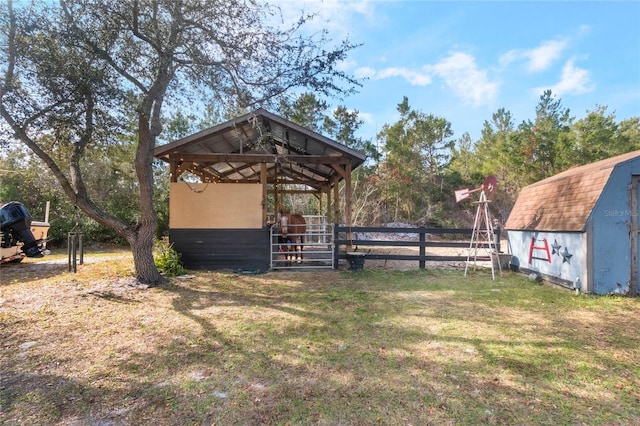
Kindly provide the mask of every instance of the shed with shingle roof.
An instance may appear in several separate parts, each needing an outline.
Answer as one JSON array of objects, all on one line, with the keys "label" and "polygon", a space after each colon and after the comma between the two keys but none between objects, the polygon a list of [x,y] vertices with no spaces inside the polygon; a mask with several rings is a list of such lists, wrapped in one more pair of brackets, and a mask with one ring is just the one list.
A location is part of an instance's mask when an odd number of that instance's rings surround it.
[{"label": "shed with shingle roof", "polygon": [[618,292],[636,294],[638,290],[638,260],[640,151],[635,151],[586,165],[573,168],[523,188],[518,197],[505,225],[514,265],[527,273],[536,273],[553,282],[585,291],[600,294],[614,293]]}]

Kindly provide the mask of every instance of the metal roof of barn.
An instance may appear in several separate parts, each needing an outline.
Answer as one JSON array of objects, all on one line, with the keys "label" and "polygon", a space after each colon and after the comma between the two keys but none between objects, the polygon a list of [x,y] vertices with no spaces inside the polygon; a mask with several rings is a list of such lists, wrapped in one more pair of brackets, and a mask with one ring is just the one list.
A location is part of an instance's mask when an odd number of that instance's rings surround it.
[{"label": "metal roof of barn", "polygon": [[634,151],[585,165],[575,167],[525,187],[521,191],[505,225],[506,230],[571,231],[579,232],[584,231],[587,221],[612,173],[617,165],[640,157],[640,151]]},{"label": "metal roof of barn", "polygon": [[301,184],[319,188],[324,184],[341,180],[343,176],[339,171],[349,164],[351,171],[367,160],[365,155],[335,141],[262,109],[252,112],[156,148],[154,153],[155,157],[169,163],[175,162],[177,177],[186,171],[200,176],[203,181],[218,182],[242,182],[247,183],[260,182],[262,164],[266,164],[267,180],[271,182]]}]

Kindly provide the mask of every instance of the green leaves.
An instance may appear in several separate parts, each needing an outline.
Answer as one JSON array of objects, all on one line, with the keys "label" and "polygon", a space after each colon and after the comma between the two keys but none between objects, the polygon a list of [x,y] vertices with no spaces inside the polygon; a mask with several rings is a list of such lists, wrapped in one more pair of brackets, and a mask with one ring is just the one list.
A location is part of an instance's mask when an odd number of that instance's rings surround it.
[{"label": "green leaves", "polygon": [[169,243],[168,238],[164,237],[161,239],[156,241],[154,248],[154,262],[158,270],[166,276],[173,277],[183,275],[185,271],[180,259],[180,254],[176,252],[171,243]]},{"label": "green leaves", "polygon": [[389,206],[393,206],[392,221],[404,220],[415,221],[422,219],[430,219],[434,211],[433,207],[439,197],[445,172],[451,157],[451,150],[454,145],[451,123],[444,118],[411,109],[406,96],[397,108],[401,118],[393,124],[386,124],[378,136],[383,145],[382,149],[386,154],[384,163],[379,171],[383,177],[381,183],[383,196]]}]

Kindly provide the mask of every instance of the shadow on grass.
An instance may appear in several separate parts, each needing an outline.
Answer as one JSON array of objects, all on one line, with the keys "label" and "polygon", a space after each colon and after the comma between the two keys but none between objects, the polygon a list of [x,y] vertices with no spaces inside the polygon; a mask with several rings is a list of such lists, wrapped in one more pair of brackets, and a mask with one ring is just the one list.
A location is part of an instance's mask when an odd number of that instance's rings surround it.
[{"label": "shadow on grass", "polygon": [[[204,288],[171,288],[179,294],[174,300],[175,311],[199,323],[205,335],[221,339],[223,346],[240,357],[244,374],[261,378],[279,373],[279,378],[268,382],[274,395],[286,394],[295,400],[309,401],[309,392],[315,395],[362,395],[348,401],[320,400],[358,424],[362,420],[368,404],[385,408],[386,415],[400,416],[400,408],[389,405],[390,401],[412,399],[430,407],[429,416],[417,411],[405,415],[414,422],[432,421],[434,416],[457,421],[511,423],[539,417],[540,422],[555,418],[564,421],[589,421],[593,407],[608,407],[613,416],[625,418],[626,412],[598,395],[579,392],[589,379],[571,374],[586,362],[604,366],[604,374],[590,375],[606,381],[608,367],[632,376],[634,369],[631,358],[622,362],[604,354],[588,349],[588,342],[560,321],[553,322],[550,329],[494,338],[475,338],[461,333],[431,332],[424,328],[402,325],[393,321],[397,317],[423,315],[435,322],[461,322],[477,324],[494,331],[520,327],[512,318],[501,318],[499,308],[479,308],[478,304],[453,297],[448,307],[436,298],[429,303],[394,305],[390,311],[386,293],[426,290],[410,282],[395,286],[369,286],[368,278],[379,273],[363,273],[346,285],[303,283],[295,289],[264,295],[262,288],[247,292],[247,287],[225,285],[224,291],[214,291]],[[215,306],[278,311],[296,317],[294,321],[279,326],[257,319],[255,324],[244,324],[246,336],[230,339],[218,330],[206,310]],[[412,278],[438,277],[437,272],[407,273]],[[437,285],[427,288],[429,292],[452,291],[450,285]],[[557,402],[568,399],[577,407],[558,407]],[[283,421],[289,417],[273,412],[273,417]],[[458,286],[453,291],[464,290]]]},{"label": "shadow on grass", "polygon": [[[277,274],[250,277],[227,274],[203,274],[190,281],[179,281],[141,294],[145,305],[162,304],[153,320],[166,324],[168,332],[155,339],[152,332],[145,350],[137,349],[112,359],[104,375],[82,383],[40,372],[22,373],[14,365],[2,379],[0,420],[26,423],[32,413],[44,413],[42,424],[63,423],[73,420],[81,424],[345,424],[626,424],[638,419],[632,416],[638,401],[637,349],[629,339],[629,332],[609,321],[615,318],[596,310],[583,321],[571,315],[581,300],[556,294],[554,305],[534,287],[526,288],[524,280],[517,283],[466,280],[450,272],[365,273],[359,274],[334,272],[319,275]],[[110,296],[96,295],[107,309],[129,308],[134,304]],[[627,377],[622,388],[616,387],[621,377]]]},{"label": "shadow on grass", "polygon": [[52,278],[68,272],[68,268],[67,263],[57,262],[52,262],[44,260],[38,262],[38,260],[32,261],[23,261],[19,263],[5,264],[0,267],[0,285],[9,285],[23,283],[27,283],[43,279]]}]

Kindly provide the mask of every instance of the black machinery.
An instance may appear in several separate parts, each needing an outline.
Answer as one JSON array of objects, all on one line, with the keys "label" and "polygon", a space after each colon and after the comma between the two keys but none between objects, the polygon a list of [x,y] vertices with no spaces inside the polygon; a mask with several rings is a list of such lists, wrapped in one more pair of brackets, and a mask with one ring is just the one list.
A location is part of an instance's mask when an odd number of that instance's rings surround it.
[{"label": "black machinery", "polygon": [[[2,250],[2,263],[13,261],[20,261],[25,254],[28,257],[43,257],[46,246],[46,231],[43,235],[43,238],[37,239],[34,235],[31,229],[32,225],[32,218],[25,206],[21,203],[13,201],[0,206],[0,247]],[[48,223],[38,223],[38,225],[45,225],[48,229]]]}]

